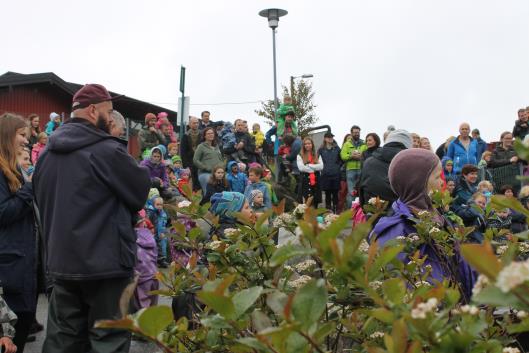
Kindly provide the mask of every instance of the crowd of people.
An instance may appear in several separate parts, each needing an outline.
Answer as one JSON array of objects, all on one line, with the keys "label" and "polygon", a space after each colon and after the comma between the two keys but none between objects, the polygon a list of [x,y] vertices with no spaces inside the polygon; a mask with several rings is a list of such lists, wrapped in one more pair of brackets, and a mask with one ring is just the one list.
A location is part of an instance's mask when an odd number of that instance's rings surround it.
[{"label": "crowd of people", "polygon": [[[239,212],[253,220],[284,199],[317,207],[321,204],[333,213],[369,204],[375,198],[387,201],[393,213],[378,222],[373,236],[382,242],[413,231],[400,220],[417,210],[434,211],[428,192],[434,190],[448,190],[454,199],[450,211],[475,230],[468,239],[481,243],[486,225],[515,232],[527,229],[524,217],[509,208],[486,217],[478,209],[484,210],[494,192],[520,198],[529,209],[529,188],[515,185],[493,185],[482,171],[509,166],[526,167],[513,148],[513,138],[524,141],[529,132],[529,109],[520,109],[513,131],[502,133],[500,143],[492,148],[466,123],[460,124],[458,137],[449,137],[434,153],[428,138],[391,126],[380,136],[372,131],[361,138],[361,128],[355,124],[339,146],[331,131],[327,131],[320,146],[298,129],[293,101],[287,96],[277,111],[275,125],[265,133],[257,123],[250,128],[244,119],[213,122],[208,111],[190,118],[181,142],[164,112],[145,114],[145,124],[138,134],[141,155],[138,160],[129,155],[123,138],[125,122],[123,116],[112,108],[113,97],[101,85],[85,85],[73,97],[71,117],[63,123],[61,115],[51,113],[45,131],[40,130],[40,117],[34,114],[24,118],[7,112],[0,117],[0,278],[6,305],[0,299],[0,322],[5,323],[0,332],[0,344],[7,352],[22,351],[30,333],[41,329],[35,318],[38,292],[47,292],[50,299],[46,339],[42,352],[85,352],[91,348],[99,352],[127,352],[131,338],[127,332],[93,329],[94,321],[117,317],[119,297],[137,272],[139,276],[133,305],[136,310],[156,303],[156,297],[148,293],[157,288],[156,270],[185,255],[173,246],[168,236],[173,221],[183,222],[187,229],[193,226],[191,219],[171,220],[164,209],[166,203],[186,207],[191,191],[202,195],[201,205],[209,204],[209,211],[219,217],[219,225],[210,232],[220,237],[239,220],[232,214]],[[440,267],[434,277],[441,278],[444,270]],[[461,268],[461,276],[468,276],[468,268]],[[428,254],[433,260],[437,254]]]}]

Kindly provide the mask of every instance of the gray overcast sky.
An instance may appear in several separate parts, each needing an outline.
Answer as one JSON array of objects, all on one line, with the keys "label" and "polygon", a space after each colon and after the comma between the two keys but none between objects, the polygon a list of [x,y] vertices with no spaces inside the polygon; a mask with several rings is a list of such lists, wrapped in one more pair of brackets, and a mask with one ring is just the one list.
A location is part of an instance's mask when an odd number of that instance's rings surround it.
[{"label": "gray overcast sky", "polygon": [[[270,99],[273,94],[272,71],[272,37],[265,18],[258,17],[259,10],[272,7],[284,8],[290,13],[281,19],[277,33],[278,77],[279,84],[288,84],[290,75],[312,73],[319,121],[330,124],[340,140],[352,124],[359,124],[363,134],[373,131],[381,135],[389,124],[428,136],[435,147],[448,136],[456,134],[459,123],[465,121],[480,129],[485,140],[497,140],[502,131],[512,129],[518,108],[529,104],[529,0],[442,0],[311,1],[307,0],[143,1],[130,0],[54,1],[2,1],[0,6],[3,15],[2,55],[0,72],[10,71],[29,73],[53,71],[65,80],[78,83],[101,83],[111,90],[175,109],[178,94],[180,64],[187,67],[186,95],[191,95],[191,103],[243,102]],[[257,122],[254,112],[258,104],[191,106],[191,114],[198,115],[204,109],[211,110],[213,120],[233,120],[239,116]]]}]

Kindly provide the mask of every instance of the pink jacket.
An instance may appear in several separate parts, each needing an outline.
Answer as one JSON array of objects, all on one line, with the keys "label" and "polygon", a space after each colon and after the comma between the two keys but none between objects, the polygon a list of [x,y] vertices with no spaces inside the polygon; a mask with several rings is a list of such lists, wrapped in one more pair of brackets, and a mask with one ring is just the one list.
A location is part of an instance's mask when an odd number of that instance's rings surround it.
[{"label": "pink jacket", "polygon": [[35,166],[40,155],[46,146],[47,145],[41,144],[40,142],[35,144],[34,144],[32,149],[31,158],[32,164]]}]

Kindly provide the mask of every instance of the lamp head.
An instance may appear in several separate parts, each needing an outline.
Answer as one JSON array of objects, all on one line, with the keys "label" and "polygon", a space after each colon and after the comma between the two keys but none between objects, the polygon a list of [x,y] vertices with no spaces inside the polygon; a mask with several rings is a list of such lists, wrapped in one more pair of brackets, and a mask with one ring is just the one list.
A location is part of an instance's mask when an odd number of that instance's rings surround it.
[{"label": "lamp head", "polygon": [[266,9],[259,12],[259,15],[268,19],[268,26],[274,30],[278,27],[279,22],[279,18],[289,13],[285,10],[279,9]]}]

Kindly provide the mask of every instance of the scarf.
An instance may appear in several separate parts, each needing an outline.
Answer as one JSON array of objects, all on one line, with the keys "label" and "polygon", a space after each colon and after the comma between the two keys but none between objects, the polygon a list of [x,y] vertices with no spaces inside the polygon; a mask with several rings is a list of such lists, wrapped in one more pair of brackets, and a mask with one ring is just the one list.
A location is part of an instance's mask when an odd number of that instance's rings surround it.
[{"label": "scarf", "polygon": [[[309,175],[309,182],[310,186],[315,186],[316,184],[316,176],[314,172],[311,172]],[[312,153],[309,153],[308,158],[309,164],[314,164],[314,159]]]},{"label": "scarf", "polygon": [[191,140],[191,142],[193,150],[195,150],[198,145],[200,141],[200,131],[198,130],[195,131],[191,129],[189,129],[188,134]]}]

